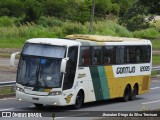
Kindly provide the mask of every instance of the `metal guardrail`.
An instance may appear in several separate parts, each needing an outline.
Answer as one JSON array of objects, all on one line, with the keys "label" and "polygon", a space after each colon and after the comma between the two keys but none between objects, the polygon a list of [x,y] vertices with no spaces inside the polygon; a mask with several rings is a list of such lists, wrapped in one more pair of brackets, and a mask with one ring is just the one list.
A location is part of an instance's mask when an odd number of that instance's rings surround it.
[{"label": "metal guardrail", "polygon": [[[10,81],[8,82],[0,82],[0,87],[7,86],[15,86],[16,82],[17,81]],[[158,71],[159,75],[160,73],[160,66],[156,67],[152,67],[152,71]]]},{"label": "metal guardrail", "polygon": [[5,86],[13,86],[17,83],[14,81],[10,81],[8,82],[0,82],[0,87]]},{"label": "metal guardrail", "polygon": [[13,93],[11,92],[15,91],[16,85],[16,81],[11,81],[7,82],[0,82],[0,91],[2,88],[2,92],[4,88],[5,90],[6,87],[10,87],[10,92]]},{"label": "metal guardrail", "polygon": [[152,67],[152,71],[156,71],[156,70],[160,71],[160,66],[156,67]]}]

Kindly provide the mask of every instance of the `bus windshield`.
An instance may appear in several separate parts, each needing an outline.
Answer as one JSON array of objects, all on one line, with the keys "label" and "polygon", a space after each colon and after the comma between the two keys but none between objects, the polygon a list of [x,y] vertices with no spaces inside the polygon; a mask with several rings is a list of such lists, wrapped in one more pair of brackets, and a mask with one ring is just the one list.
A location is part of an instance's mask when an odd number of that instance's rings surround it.
[{"label": "bus windshield", "polygon": [[17,83],[27,86],[34,87],[54,88],[58,88],[61,87],[62,79],[62,73],[60,73],[60,67],[62,58],[66,57],[65,56],[65,47],[51,46],[45,45],[27,44],[28,45],[24,47],[20,60],[18,68]]}]

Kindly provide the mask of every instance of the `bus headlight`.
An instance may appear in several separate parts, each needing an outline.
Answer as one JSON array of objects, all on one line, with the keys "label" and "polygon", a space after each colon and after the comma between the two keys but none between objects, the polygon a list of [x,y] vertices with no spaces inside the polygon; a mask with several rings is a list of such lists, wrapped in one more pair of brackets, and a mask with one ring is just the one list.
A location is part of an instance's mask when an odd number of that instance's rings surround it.
[{"label": "bus headlight", "polygon": [[54,96],[55,95],[60,95],[61,93],[61,91],[51,91],[48,95]]},{"label": "bus headlight", "polygon": [[19,87],[16,87],[16,89],[17,91],[24,92],[24,89]]}]

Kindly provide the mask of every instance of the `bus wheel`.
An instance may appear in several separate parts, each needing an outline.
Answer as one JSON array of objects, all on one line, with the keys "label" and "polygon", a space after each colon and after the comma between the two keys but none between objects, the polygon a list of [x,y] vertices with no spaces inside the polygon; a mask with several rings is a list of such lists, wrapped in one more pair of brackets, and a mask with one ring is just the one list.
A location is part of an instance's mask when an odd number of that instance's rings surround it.
[{"label": "bus wheel", "polygon": [[75,106],[74,104],[75,109],[79,109],[82,105],[84,101],[84,96],[82,92],[81,91],[79,92],[78,93],[76,97]]},{"label": "bus wheel", "polygon": [[126,86],[124,93],[123,100],[125,102],[127,102],[129,99],[131,95],[131,91],[129,87],[130,86]]},{"label": "bus wheel", "polygon": [[43,104],[34,103],[35,107],[38,108],[42,108],[43,106]]},{"label": "bus wheel", "polygon": [[136,95],[138,90],[137,91],[137,86],[134,86],[134,87],[131,93],[130,100],[132,101],[136,99]]}]

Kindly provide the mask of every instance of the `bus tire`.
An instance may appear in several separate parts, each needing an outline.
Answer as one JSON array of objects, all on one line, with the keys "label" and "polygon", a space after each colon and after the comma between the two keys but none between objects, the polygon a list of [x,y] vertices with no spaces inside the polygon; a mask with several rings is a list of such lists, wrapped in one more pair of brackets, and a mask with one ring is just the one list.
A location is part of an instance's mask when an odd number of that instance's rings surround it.
[{"label": "bus tire", "polygon": [[35,107],[38,108],[42,108],[43,106],[43,104],[34,103]]},{"label": "bus tire", "polygon": [[79,91],[76,97],[76,99],[74,107],[76,109],[82,108],[80,107],[83,105],[84,101],[84,96],[82,92],[83,91]]},{"label": "bus tire", "polygon": [[129,99],[131,95],[131,91],[129,86],[127,85],[124,92],[123,99],[122,97],[123,102],[127,102]]},{"label": "bus tire", "polygon": [[131,93],[130,100],[132,101],[136,99],[136,94],[137,96],[138,89],[136,85],[135,84]]}]

